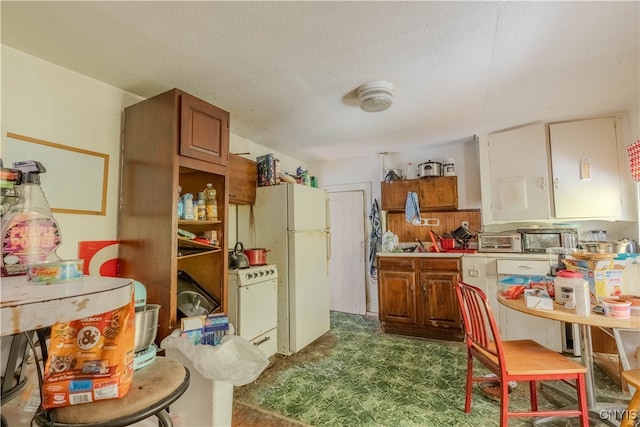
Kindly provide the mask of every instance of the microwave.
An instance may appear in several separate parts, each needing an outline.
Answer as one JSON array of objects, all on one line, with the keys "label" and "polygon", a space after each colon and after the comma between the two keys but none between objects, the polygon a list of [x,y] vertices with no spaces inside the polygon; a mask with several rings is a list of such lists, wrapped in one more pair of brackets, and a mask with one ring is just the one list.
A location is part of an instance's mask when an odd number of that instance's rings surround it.
[{"label": "microwave", "polygon": [[522,252],[521,234],[514,232],[504,232],[502,233],[480,233],[478,236],[478,251],[482,252],[519,253]]},{"label": "microwave", "polygon": [[573,228],[534,228],[524,229],[525,228],[516,230],[522,235],[522,251],[525,253],[546,253],[546,249],[554,247],[575,248],[578,241],[578,236],[577,229]]}]

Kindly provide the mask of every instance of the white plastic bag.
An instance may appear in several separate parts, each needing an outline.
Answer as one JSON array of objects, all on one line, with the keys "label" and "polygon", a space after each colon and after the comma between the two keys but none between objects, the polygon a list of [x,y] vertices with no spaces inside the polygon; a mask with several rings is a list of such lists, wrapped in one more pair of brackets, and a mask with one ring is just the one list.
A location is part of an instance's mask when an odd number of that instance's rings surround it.
[{"label": "white plastic bag", "polygon": [[171,348],[178,350],[193,363],[196,370],[203,376],[208,379],[228,382],[235,386],[241,386],[253,382],[268,366],[269,360],[263,352],[245,339],[236,335],[225,335],[220,344],[215,346],[207,345],[195,345],[187,339],[179,336],[179,331],[175,331],[171,335],[162,340],[161,345],[164,350]]}]

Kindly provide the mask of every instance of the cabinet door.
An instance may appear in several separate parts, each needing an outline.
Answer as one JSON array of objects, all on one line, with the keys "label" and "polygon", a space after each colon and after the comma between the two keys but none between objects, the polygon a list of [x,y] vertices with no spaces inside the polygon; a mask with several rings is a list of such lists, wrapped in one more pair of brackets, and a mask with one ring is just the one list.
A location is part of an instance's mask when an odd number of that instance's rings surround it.
[{"label": "cabinet door", "polygon": [[460,330],[461,326],[460,310],[455,291],[455,284],[459,278],[459,274],[452,272],[420,272],[421,312],[418,317],[420,326]]},{"label": "cabinet door", "polygon": [[255,162],[233,154],[229,154],[229,165],[228,169],[229,187],[229,203],[239,205],[254,204],[256,198],[257,166]]},{"label": "cabinet door", "polygon": [[548,148],[545,124],[536,124],[489,135],[488,143],[490,164],[489,168],[492,218],[499,221],[514,220],[547,219],[551,218],[550,174],[548,158]]},{"label": "cabinet door", "polygon": [[416,318],[415,273],[412,271],[393,271],[379,270],[379,305],[380,309],[379,314],[381,321],[402,324],[415,325],[417,322]]},{"label": "cabinet door", "polygon": [[388,211],[404,211],[406,206],[407,196],[407,192],[417,192],[418,186],[418,180],[401,180],[403,181],[385,182],[381,182],[381,209]]},{"label": "cabinet door", "polygon": [[457,176],[448,176],[446,177],[431,177],[423,178],[418,181],[418,199],[421,210],[442,209],[457,209],[458,205],[457,180]]},{"label": "cabinet door", "polygon": [[180,155],[222,165],[227,165],[228,161],[229,131],[229,113],[204,101],[185,93],[181,93],[180,116]]},{"label": "cabinet door", "polygon": [[618,163],[615,120],[612,116],[605,118],[550,124],[549,129],[553,176],[553,187],[556,218],[612,217],[622,215],[622,203]]}]

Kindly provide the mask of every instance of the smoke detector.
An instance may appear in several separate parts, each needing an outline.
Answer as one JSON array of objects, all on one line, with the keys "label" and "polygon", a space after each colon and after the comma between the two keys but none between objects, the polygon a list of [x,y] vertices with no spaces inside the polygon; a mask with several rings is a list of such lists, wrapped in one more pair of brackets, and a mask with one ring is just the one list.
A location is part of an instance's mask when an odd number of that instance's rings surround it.
[{"label": "smoke detector", "polygon": [[365,83],[358,87],[357,91],[357,95],[360,102],[360,107],[363,111],[370,112],[378,112],[386,110],[392,105],[393,99],[393,86],[391,83],[383,81],[374,81]]}]

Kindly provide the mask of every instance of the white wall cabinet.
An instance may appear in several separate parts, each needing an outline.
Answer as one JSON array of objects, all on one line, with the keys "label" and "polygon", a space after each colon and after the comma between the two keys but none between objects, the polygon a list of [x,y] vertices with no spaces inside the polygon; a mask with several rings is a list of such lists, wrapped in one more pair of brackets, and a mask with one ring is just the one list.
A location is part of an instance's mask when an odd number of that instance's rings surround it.
[{"label": "white wall cabinet", "polygon": [[489,135],[486,147],[481,144],[480,149],[486,150],[484,166],[489,172],[483,174],[483,200],[490,199],[490,206],[482,206],[490,210],[492,222],[510,221],[582,218],[603,218],[619,217],[623,214],[615,117],[602,118],[549,124],[535,124]]},{"label": "white wall cabinet", "polygon": [[553,179],[553,189],[556,218],[615,217],[622,215],[622,202],[616,138],[616,126],[614,117],[549,124],[549,133]]},{"label": "white wall cabinet", "polygon": [[548,148],[546,126],[542,124],[536,124],[489,135],[488,147],[491,202],[491,211],[493,219],[497,221],[512,221],[534,219],[550,219],[552,214],[551,205],[549,153]]}]

